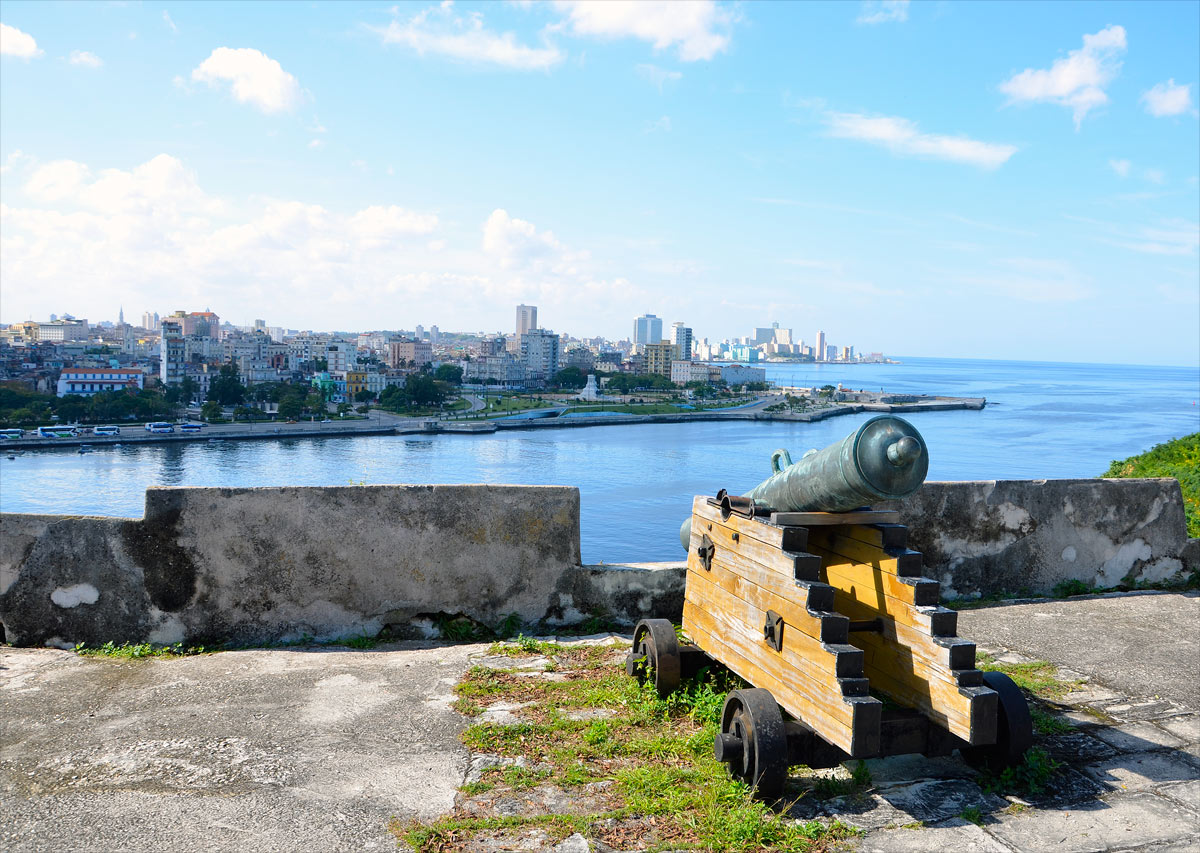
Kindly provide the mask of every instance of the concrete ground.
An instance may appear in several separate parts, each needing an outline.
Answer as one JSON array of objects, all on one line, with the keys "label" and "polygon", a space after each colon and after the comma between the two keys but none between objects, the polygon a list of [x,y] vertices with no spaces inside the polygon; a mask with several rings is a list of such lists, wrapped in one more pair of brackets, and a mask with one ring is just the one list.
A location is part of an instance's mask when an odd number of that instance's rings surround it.
[{"label": "concrete ground", "polygon": [[487,646],[400,643],[378,652],[327,648],[239,651],[175,659],[109,660],[44,649],[0,648],[0,849],[49,851],[172,850],[296,851],[395,849],[396,839],[387,830],[388,819],[428,818],[449,809],[467,770],[468,754],[456,738],[465,720],[449,708],[454,683]]},{"label": "concrete ground", "polygon": [[[200,850],[297,851],[396,849],[389,819],[431,818],[464,803],[456,788],[490,758],[468,753],[457,738],[466,721],[450,709],[453,683],[472,665],[512,666],[516,661],[486,657],[486,646],[397,642],[368,652],[337,648],[251,650],[177,659],[125,661],[87,658],[56,650],[0,648],[0,849],[18,851]],[[1196,702],[1198,595],[1158,594],[1023,603],[962,612],[959,633],[1004,660],[1044,659],[1063,665],[1063,678],[1083,682],[1054,709],[1076,727],[1038,742],[1066,766],[1058,790],[1023,801],[983,793],[975,774],[957,758],[900,757],[869,762],[874,786],[861,798],[797,803],[796,818],[839,819],[864,830],[851,846],[863,851],[1175,851],[1200,850],[1200,703]],[[600,850],[575,836],[560,850]],[[981,816],[981,826],[963,819],[964,812]]]},{"label": "concrete ground", "polygon": [[1019,650],[1024,654],[1081,672],[1098,682],[1133,695],[1162,697],[1200,712],[1200,599],[1200,593],[1139,592],[998,605],[960,612],[958,633],[977,642]]}]

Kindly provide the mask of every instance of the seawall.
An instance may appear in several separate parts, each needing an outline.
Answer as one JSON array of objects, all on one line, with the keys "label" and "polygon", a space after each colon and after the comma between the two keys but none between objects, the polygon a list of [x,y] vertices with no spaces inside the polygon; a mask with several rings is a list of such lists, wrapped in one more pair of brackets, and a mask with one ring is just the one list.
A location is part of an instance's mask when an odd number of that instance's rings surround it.
[{"label": "seawall", "polygon": [[[353,635],[434,633],[438,622],[463,617],[493,628],[513,614],[523,622],[567,626],[598,616],[629,624],[645,616],[679,617],[686,570],[681,562],[583,566],[580,562],[578,489],[552,486],[438,485],[238,489],[151,488],[143,519],[17,514],[0,514],[0,622],[7,642],[23,645],[123,642],[212,642],[259,643]],[[934,481],[895,507],[910,530],[909,546],[924,553],[925,575],[941,582],[944,598],[1047,593],[1069,579],[1100,587],[1179,580],[1200,568],[1200,540],[1187,540],[1180,488],[1175,480]]]}]

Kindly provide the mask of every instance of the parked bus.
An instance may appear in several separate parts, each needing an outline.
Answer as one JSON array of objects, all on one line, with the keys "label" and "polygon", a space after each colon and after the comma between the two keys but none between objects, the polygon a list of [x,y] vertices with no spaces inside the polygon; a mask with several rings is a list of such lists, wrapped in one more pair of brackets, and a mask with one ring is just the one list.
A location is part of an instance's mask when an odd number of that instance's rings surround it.
[{"label": "parked bus", "polygon": [[37,434],[39,438],[57,438],[74,437],[78,434],[75,429],[71,427],[61,426],[44,426],[37,429]]},{"label": "parked bus", "polygon": [[111,426],[99,426],[95,427],[93,433],[97,436],[113,436],[120,435],[120,427],[113,425]]},{"label": "parked bus", "polygon": [[0,440],[13,440],[23,438],[25,433],[24,429],[16,428],[0,430]]},{"label": "parked bus", "polygon": [[149,431],[153,434],[165,434],[174,432],[174,425],[167,423],[155,423]]},{"label": "parked bus", "polygon": [[200,432],[203,428],[203,424],[185,423],[180,426],[180,431],[184,433],[193,433]]},{"label": "parked bus", "polygon": [[148,432],[153,432],[157,429],[172,427],[169,431],[173,431],[172,423],[164,422],[147,422],[144,429]]}]

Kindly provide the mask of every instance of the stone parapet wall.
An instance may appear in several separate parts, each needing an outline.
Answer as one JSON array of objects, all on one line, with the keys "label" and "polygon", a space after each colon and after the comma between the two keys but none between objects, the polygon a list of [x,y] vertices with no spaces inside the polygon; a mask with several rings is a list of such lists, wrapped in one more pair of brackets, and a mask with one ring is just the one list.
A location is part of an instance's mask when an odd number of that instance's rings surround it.
[{"label": "stone parapet wall", "polygon": [[513,613],[526,622],[541,621],[558,602],[556,588],[567,571],[580,565],[578,489],[566,487],[441,485],[239,489],[149,488],[144,520],[6,514],[0,517],[0,615],[7,641],[13,644],[211,641],[258,643],[361,633],[373,636],[385,627],[460,615],[491,626]]},{"label": "stone parapet wall", "polygon": [[[686,576],[682,551],[678,563],[580,565],[578,489],[566,487],[464,485],[236,489],[154,488],[147,491],[145,519],[0,514],[0,619],[7,642],[20,645],[121,642],[231,642],[248,644],[377,634],[387,627],[401,633],[459,616],[494,628],[512,613],[525,622],[572,626],[596,616],[628,625],[646,616],[679,618]],[[909,546],[924,553],[925,575],[941,582],[944,598],[1047,593],[1069,579],[1097,587],[1180,580],[1200,568],[1200,542],[1186,538],[1181,491],[1174,479],[927,482],[916,496],[892,504],[910,530]]]},{"label": "stone parapet wall", "polygon": [[1065,479],[1061,480],[1005,480],[925,483],[916,494],[902,501],[878,504],[874,507],[897,509],[909,531],[909,547],[921,552],[930,577],[941,582],[943,598],[955,598],[1022,593],[1048,594],[1060,583],[1074,580],[1103,589],[1123,584],[1172,582],[1199,565],[1184,566],[1196,549],[1188,544],[1181,489],[1175,479]]}]

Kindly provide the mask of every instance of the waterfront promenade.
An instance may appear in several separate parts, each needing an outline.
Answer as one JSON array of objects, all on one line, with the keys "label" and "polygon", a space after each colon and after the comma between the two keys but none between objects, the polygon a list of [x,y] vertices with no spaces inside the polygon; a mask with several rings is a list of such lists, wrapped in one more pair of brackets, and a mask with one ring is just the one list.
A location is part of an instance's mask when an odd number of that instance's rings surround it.
[{"label": "waterfront promenade", "polygon": [[751,404],[734,409],[660,414],[635,414],[603,412],[565,417],[503,417],[486,420],[456,420],[444,416],[406,417],[377,409],[364,419],[344,420],[204,425],[200,432],[156,434],[145,431],[141,424],[123,425],[119,436],[80,435],[68,438],[40,438],[33,434],[0,445],[5,449],[46,449],[62,447],[167,443],[221,440],[252,440],[345,437],[398,434],[488,434],[503,430],[551,429],[646,423],[673,423],[715,421],[781,421],[814,422],[840,416],[867,413],[888,414],[983,409],[987,402],[982,398],[933,397],[916,403],[836,403],[827,407],[798,412],[769,412],[764,410],[783,399],[780,395],[766,395]]}]

